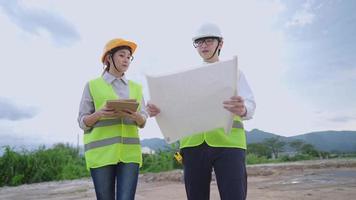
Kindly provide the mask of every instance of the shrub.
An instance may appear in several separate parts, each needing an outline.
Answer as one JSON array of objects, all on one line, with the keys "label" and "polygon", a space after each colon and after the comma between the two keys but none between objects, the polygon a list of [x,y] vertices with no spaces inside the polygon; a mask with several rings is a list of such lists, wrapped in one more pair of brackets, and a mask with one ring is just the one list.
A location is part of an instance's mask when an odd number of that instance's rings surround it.
[{"label": "shrub", "polygon": [[78,150],[67,144],[57,144],[47,150],[44,146],[39,147],[37,150],[31,151],[22,150],[21,152],[17,152],[8,146],[4,147],[5,149],[3,156],[0,157],[0,186],[8,185],[13,186],[28,183],[33,183],[47,181],[79,178],[89,176],[88,170],[86,170],[84,158],[78,155]]}]

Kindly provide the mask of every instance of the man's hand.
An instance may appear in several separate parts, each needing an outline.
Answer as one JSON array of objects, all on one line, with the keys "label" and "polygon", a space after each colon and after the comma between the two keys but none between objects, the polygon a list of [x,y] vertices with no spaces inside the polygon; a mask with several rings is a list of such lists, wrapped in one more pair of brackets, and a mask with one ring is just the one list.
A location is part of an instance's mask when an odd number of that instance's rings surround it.
[{"label": "man's hand", "polygon": [[245,107],[243,98],[239,96],[234,96],[230,98],[231,99],[223,102],[224,108],[231,112],[232,113],[241,117],[244,117],[247,113],[246,107]]},{"label": "man's hand", "polygon": [[156,105],[149,103],[148,103],[146,107],[146,108],[148,112],[150,117],[154,117],[158,115],[161,111],[160,110]]}]

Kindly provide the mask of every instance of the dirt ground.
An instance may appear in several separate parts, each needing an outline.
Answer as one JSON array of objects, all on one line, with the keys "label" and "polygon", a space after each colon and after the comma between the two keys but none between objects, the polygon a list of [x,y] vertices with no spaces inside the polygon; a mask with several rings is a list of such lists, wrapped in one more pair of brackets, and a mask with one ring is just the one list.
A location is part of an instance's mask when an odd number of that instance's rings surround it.
[{"label": "dirt ground", "polygon": [[[277,164],[269,164],[248,166],[248,200],[298,200],[303,199],[310,200],[329,199],[348,200],[355,199],[356,195],[356,159],[346,160],[329,160],[300,162]],[[78,180],[42,183],[25,185],[14,187],[4,187],[0,188],[0,200],[38,200],[42,199],[51,200],[72,200],[76,199],[85,200],[95,199],[95,195],[93,185],[90,179],[78,179]],[[136,200],[143,200],[147,199],[156,200],[177,200],[186,199],[185,194],[184,185],[182,181],[182,171],[176,171],[153,174],[146,174],[140,175],[136,196]],[[220,199],[215,179],[211,184],[211,200]]]}]

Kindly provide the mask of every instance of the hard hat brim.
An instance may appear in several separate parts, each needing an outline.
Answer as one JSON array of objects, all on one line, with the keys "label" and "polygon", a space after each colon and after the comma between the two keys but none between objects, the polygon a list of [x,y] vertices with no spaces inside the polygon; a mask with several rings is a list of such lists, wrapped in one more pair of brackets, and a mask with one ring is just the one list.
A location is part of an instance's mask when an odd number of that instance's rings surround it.
[{"label": "hard hat brim", "polygon": [[198,39],[202,38],[211,37],[222,38],[222,36],[220,35],[206,34],[202,35],[201,35],[193,37],[192,40],[193,42],[197,40]]},{"label": "hard hat brim", "polygon": [[109,41],[106,46],[105,45],[104,51],[101,58],[102,63],[104,63],[105,57],[112,49],[123,46],[127,46],[130,47],[131,51],[131,52],[133,55],[137,47],[137,44],[133,42],[127,40],[121,39],[115,39],[110,41]]}]

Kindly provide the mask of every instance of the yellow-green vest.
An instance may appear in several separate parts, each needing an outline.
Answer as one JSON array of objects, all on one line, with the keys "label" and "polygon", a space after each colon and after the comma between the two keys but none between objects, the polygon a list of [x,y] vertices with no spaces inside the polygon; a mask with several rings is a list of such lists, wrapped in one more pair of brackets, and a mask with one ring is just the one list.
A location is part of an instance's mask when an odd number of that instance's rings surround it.
[{"label": "yellow-green vest", "polygon": [[[125,118],[119,118],[113,119],[108,118],[99,120],[92,129],[84,133],[84,144],[86,164],[88,169],[92,168],[96,168],[121,162],[126,163],[137,163],[142,167],[142,156],[137,124],[132,120]],[[99,78],[89,81],[89,89],[94,102],[95,110],[98,110],[105,106],[107,100],[119,99],[118,95],[115,92],[111,84],[107,83],[101,76]],[[129,81],[129,98],[138,100],[136,101],[141,104],[142,96],[142,86],[132,81]],[[142,106],[140,105],[138,109]]]},{"label": "yellow-green vest", "polygon": [[246,149],[246,137],[241,118],[237,115],[234,119],[231,131],[230,133],[226,134],[223,128],[219,128],[209,131],[202,133],[198,133],[191,136],[185,137],[180,140],[180,148],[193,147],[197,146],[201,144],[205,141],[209,146],[216,147],[226,147]]}]

